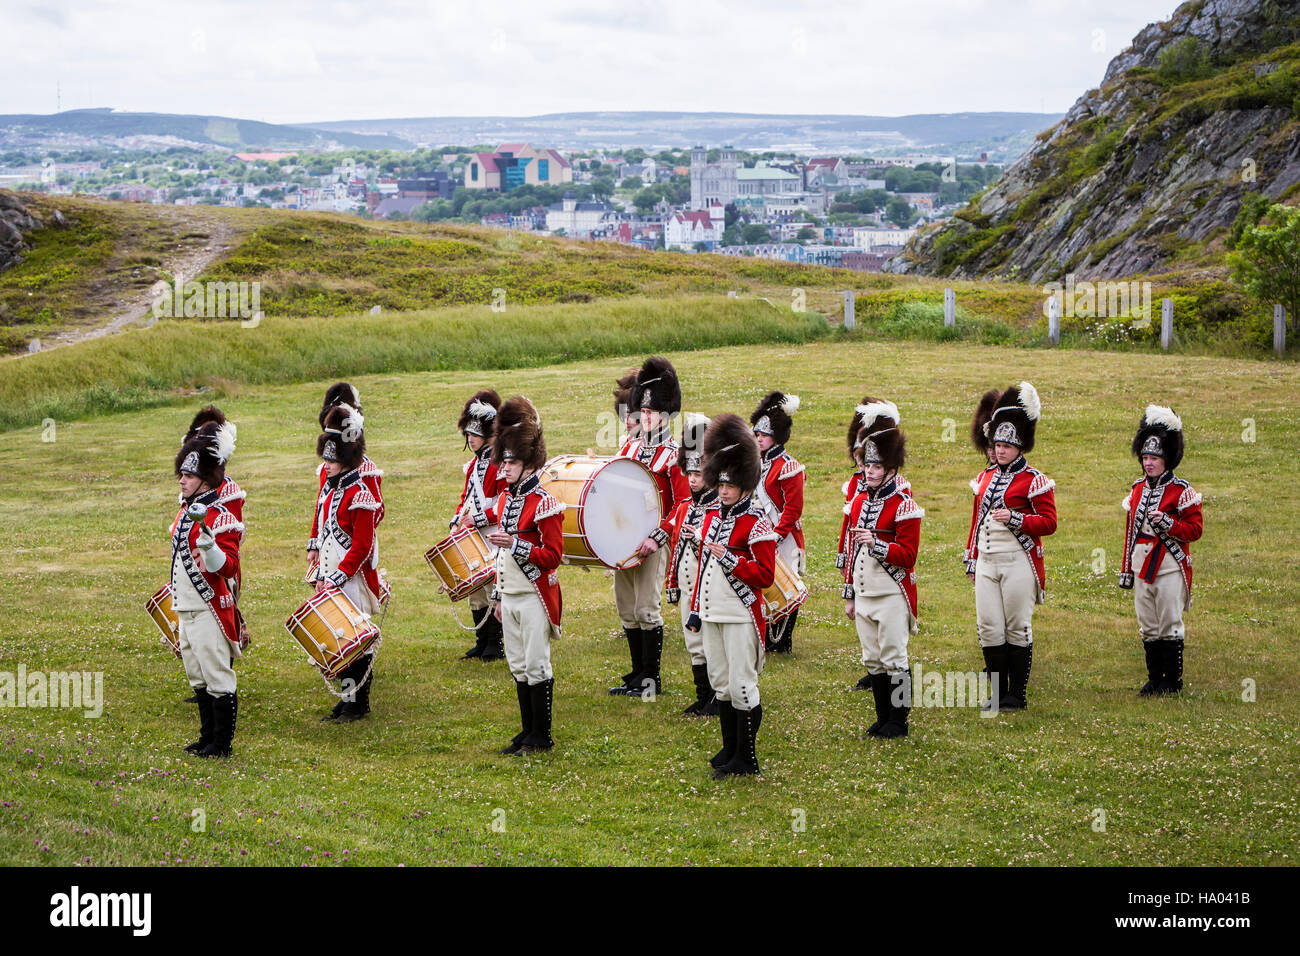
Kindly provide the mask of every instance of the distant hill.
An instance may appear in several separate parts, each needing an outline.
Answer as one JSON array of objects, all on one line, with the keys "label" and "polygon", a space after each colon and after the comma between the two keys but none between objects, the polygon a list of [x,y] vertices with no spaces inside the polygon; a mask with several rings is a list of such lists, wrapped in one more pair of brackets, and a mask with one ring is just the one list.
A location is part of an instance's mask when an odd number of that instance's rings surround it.
[{"label": "distant hill", "polygon": [[321,148],[334,144],[345,147],[407,149],[411,143],[390,135],[331,131],[224,117],[177,114],[123,112],[101,108],[66,111],[50,115],[28,114],[0,115],[0,148],[41,143],[63,137],[88,137],[103,141],[127,137],[170,137],[194,144],[224,147],[237,150],[304,148]]},{"label": "distant hill", "polygon": [[990,159],[1013,159],[1031,143],[1033,135],[1057,122],[1061,114],[994,112],[889,116],[704,112],[559,112],[531,117],[478,116],[406,118],[313,123],[310,128],[339,132],[394,135],[413,142],[433,145],[491,143],[534,140],[562,148],[648,148],[679,147],[701,143],[713,146],[728,144],[744,150],[797,149],[808,152],[873,152],[931,149],[954,153],[977,148],[990,151]]},{"label": "distant hill", "polygon": [[890,265],[892,271],[962,278],[1000,276],[1043,282],[1075,271],[1084,277],[1113,277],[1185,269],[1223,270],[1223,240],[1249,191],[1287,202],[1300,191],[1300,4],[1275,0],[1205,0],[1181,4],[1167,22],[1149,25],[1110,63],[1100,88],[1089,91],[995,183],[952,220],[920,233]]}]

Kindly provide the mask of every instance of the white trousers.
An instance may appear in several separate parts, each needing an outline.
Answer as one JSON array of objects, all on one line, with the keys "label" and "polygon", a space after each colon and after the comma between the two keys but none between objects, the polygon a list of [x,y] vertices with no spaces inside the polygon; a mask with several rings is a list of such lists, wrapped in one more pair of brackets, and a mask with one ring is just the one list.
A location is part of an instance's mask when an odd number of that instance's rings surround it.
[{"label": "white trousers", "polygon": [[492,584],[488,584],[470,593],[466,598],[467,603],[471,610],[478,610],[489,606],[489,599],[492,589]]},{"label": "white trousers", "polygon": [[1037,600],[1038,588],[1036,577],[1028,556],[1023,551],[1009,552],[980,553],[977,562],[975,576],[975,595],[978,635],[981,646],[995,646],[1007,643],[1022,646],[1032,645],[1032,617]]},{"label": "white trousers", "polygon": [[236,677],[232,664],[231,645],[211,611],[206,609],[195,611],[176,611],[179,621],[179,646],[186,675],[192,688],[205,688],[210,695],[219,696],[236,692]]},{"label": "white trousers", "polygon": [[522,593],[504,593],[500,595],[501,621],[503,629],[503,645],[508,666],[515,681],[536,685],[551,678],[550,642],[553,628],[545,609],[535,592]]},{"label": "white trousers", "polygon": [[735,709],[749,711],[760,704],[758,684],[758,637],[753,621],[736,623],[704,621],[700,630],[710,683],[719,700],[729,700]]},{"label": "white trousers", "polygon": [[[1167,639],[1182,639],[1184,635],[1183,613],[1184,603],[1184,583],[1181,572],[1158,574],[1150,585],[1139,577],[1134,582],[1134,597],[1140,635],[1144,641]],[[1166,561],[1173,561],[1166,556]]]},{"label": "white trousers", "polygon": [[910,614],[906,598],[897,591],[890,595],[866,597],[859,595],[854,598],[855,623],[862,650],[862,662],[870,674],[888,673],[893,674],[904,672],[908,667],[907,645],[910,632]]},{"label": "white trousers", "polygon": [[617,609],[623,627],[629,629],[650,629],[663,625],[660,607],[667,563],[669,556],[668,549],[661,547],[635,568],[614,571],[614,590]]}]

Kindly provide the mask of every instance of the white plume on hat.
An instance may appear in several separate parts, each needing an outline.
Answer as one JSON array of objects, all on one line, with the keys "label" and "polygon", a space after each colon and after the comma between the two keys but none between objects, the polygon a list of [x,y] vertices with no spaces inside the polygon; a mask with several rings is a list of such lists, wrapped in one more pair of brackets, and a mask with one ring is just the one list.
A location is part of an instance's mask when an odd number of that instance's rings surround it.
[{"label": "white plume on hat", "polygon": [[358,433],[363,431],[364,423],[364,419],[361,413],[354,407],[346,403],[339,403],[338,407],[345,411],[346,416],[343,422],[344,430],[354,429]]},{"label": "white plume on hat", "polygon": [[800,400],[798,396],[787,394],[779,406],[786,414],[791,416],[797,411],[800,406]]},{"label": "white plume on hat", "polygon": [[1022,381],[1019,385],[1019,403],[1031,421],[1037,421],[1041,413],[1041,403],[1035,387],[1027,381]]},{"label": "white plume on hat", "polygon": [[1145,411],[1145,420],[1148,425],[1160,425],[1172,431],[1182,431],[1182,421],[1171,408],[1150,404]]},{"label": "white plume on hat", "polygon": [[470,405],[468,409],[468,413],[475,418],[486,419],[496,418],[497,410],[490,405],[480,400],[474,400]]},{"label": "white plume on hat", "polygon": [[224,465],[235,451],[237,430],[234,423],[227,421],[219,426],[214,433],[214,439],[209,448],[220,464]]},{"label": "white plume on hat", "polygon": [[888,401],[880,401],[856,406],[855,411],[861,418],[863,424],[868,424],[881,416],[889,417],[896,425],[900,420],[899,412],[895,403]]}]

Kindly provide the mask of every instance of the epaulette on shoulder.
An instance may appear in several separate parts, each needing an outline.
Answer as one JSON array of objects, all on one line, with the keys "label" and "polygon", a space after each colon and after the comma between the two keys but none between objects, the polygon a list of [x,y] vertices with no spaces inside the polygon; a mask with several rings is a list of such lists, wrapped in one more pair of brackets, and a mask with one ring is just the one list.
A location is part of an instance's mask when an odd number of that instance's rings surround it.
[{"label": "epaulette on shoulder", "polygon": [[1177,507],[1179,511],[1202,503],[1202,495],[1185,482],[1180,480],[1183,490],[1178,500]]},{"label": "epaulette on shoulder", "polygon": [[566,509],[566,504],[557,498],[544,491],[539,491],[539,500],[534,517],[539,520],[563,513]]},{"label": "epaulette on shoulder", "polygon": [[910,496],[902,495],[903,499],[895,513],[895,521],[919,519],[925,517],[925,511]]},{"label": "epaulette on shoulder", "polygon": [[380,504],[363,482],[358,482],[353,486],[356,490],[352,496],[348,506],[349,510],[361,509],[374,511],[380,509]]},{"label": "epaulette on shoulder", "polygon": [[784,457],[784,461],[781,469],[778,475],[778,480],[783,481],[797,476],[805,470],[805,466],[791,457],[787,453]]},{"label": "epaulette on shoulder", "polygon": [[1027,469],[1033,474],[1027,494],[1027,497],[1032,498],[1041,495],[1055,488],[1055,482],[1044,474],[1033,469]]},{"label": "epaulette on shoulder", "polygon": [[363,477],[368,477],[373,476],[382,477],[384,472],[376,466],[374,462],[367,456],[363,458],[362,462],[358,469],[359,474]]},{"label": "epaulette on shoulder", "polygon": [[246,494],[237,484],[233,479],[226,479],[219,489],[219,496],[216,503],[224,505],[228,502],[237,501],[246,499]]}]

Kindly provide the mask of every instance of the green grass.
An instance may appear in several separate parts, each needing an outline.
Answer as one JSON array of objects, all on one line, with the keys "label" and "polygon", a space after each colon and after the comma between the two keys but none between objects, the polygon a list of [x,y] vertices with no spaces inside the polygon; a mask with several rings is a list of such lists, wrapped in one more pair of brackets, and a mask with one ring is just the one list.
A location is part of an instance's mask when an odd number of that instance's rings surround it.
[{"label": "green grass", "polygon": [[[515,698],[504,666],[456,662],[467,644],[422,560],[457,496],[464,453],[453,425],[465,396],[482,384],[529,395],[542,411],[551,454],[596,448],[613,378],[641,354],[510,371],[439,370],[358,374],[346,363],[311,382],[249,386],[223,403],[241,430],[232,472],[248,491],[244,602],[255,643],[239,666],[242,705],[234,759],[214,764],[181,754],[197,723],[178,662],[162,650],[141,605],[166,577],[167,527],[176,505],[171,456],[197,401],[58,423],[51,443],[34,427],[6,434],[0,520],[12,535],[0,573],[7,620],[0,669],[103,669],[108,703],[98,721],[67,710],[0,710],[0,862],[7,864],[616,864],[1295,864],[1300,671],[1293,631],[1300,603],[1289,557],[1300,548],[1300,508],[1284,493],[1299,443],[1300,374],[1291,366],[1212,358],[881,342],[856,339],[674,353],[690,411],[748,410],[772,386],[801,394],[791,450],[808,465],[809,605],[801,617],[794,658],[771,659],[761,681],[765,718],[759,739],[762,779],[714,783],[705,762],[718,747],[715,724],[681,718],[690,676],[675,617],[666,631],[666,694],[654,705],[607,697],[605,687],[626,668],[607,575],[564,569],[565,633],[556,646],[555,752],[517,760],[494,753],[515,730]],[[909,440],[908,476],[926,513],[919,564],[922,625],[910,652],[927,669],[978,669],[972,597],[959,561],[971,510],[967,481],[980,464],[963,439],[972,400],[987,386],[1035,380],[1045,404],[1034,463],[1056,479],[1061,531],[1047,541],[1049,600],[1035,615],[1036,651],[1028,712],[987,720],[971,710],[914,710],[912,737],[890,743],[862,740],[870,703],[848,689],[861,674],[855,638],[842,616],[832,555],[846,473],[843,420],[867,391],[898,401]],[[370,451],[386,472],[380,558],[395,587],[369,720],[341,727],[317,722],[331,701],[281,623],[304,598],[302,545],[314,491],[315,416],[324,383],[344,371],[363,393]],[[1138,700],[1143,668],[1130,595],[1113,584],[1123,531],[1119,502],[1137,471],[1127,446],[1141,408],[1151,399],[1173,403],[1188,425],[1186,476],[1205,495],[1206,535],[1195,547],[1197,600],[1188,615],[1187,692],[1175,700]],[[192,831],[189,813],[204,810],[207,832]],[[1094,575],[1096,548],[1106,549],[1107,574]],[[1256,702],[1242,702],[1242,681],[1256,682]],[[1095,808],[1106,811],[1106,831],[1092,830]]]}]

